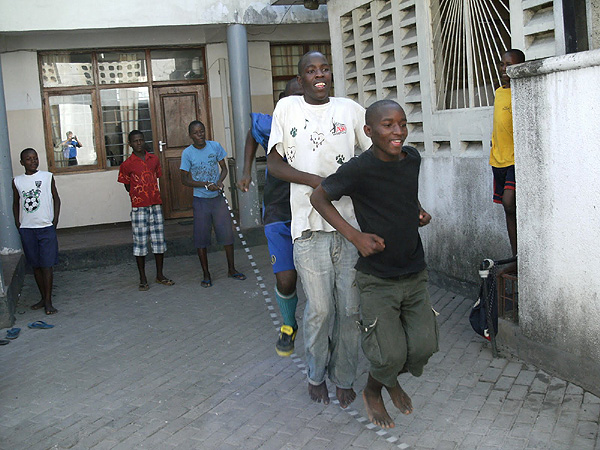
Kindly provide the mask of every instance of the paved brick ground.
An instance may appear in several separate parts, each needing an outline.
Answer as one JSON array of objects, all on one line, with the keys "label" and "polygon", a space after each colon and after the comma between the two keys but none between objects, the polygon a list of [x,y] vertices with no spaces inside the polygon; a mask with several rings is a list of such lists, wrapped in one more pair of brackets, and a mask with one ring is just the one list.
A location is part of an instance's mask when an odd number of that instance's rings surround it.
[{"label": "paved brick ground", "polygon": [[[266,247],[252,247],[253,260],[248,260],[243,251],[237,251],[237,267],[249,276],[244,283],[226,278],[224,253],[210,254],[214,286],[208,290],[200,288],[200,264],[195,257],[166,258],[164,272],[178,283],[171,288],[153,283],[149,292],[138,292],[134,260],[120,266],[56,273],[55,303],[61,313],[47,317],[26,307],[39,299],[32,276],[27,277],[15,324],[23,329],[19,338],[0,349],[0,449],[212,449],[403,449],[600,449],[599,433],[600,399],[538,368],[510,358],[493,359],[486,343],[472,332],[466,320],[471,301],[431,285],[434,306],[440,313],[441,348],[419,379],[404,374],[400,381],[413,400],[416,409],[410,417],[395,413],[396,428],[386,432],[367,423],[361,398],[345,411],[334,402],[327,407],[308,400],[299,336],[298,355],[282,359],[275,354],[277,309],[264,298],[271,295],[273,279],[266,257]],[[26,323],[41,319],[57,326],[50,330],[30,330]],[[365,385],[367,364],[362,359],[357,390]]]}]

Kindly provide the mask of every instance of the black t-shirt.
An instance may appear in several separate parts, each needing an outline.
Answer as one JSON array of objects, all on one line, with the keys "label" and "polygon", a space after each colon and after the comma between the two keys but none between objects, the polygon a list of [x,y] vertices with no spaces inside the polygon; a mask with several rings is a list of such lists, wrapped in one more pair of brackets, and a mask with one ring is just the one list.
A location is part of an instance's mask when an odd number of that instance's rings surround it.
[{"label": "black t-shirt", "polygon": [[385,250],[365,258],[360,256],[356,266],[359,271],[383,278],[389,278],[419,272],[426,267],[422,243],[418,232],[419,222],[418,181],[421,157],[418,151],[413,147],[405,146],[406,157],[399,161],[385,162],[376,158],[371,149],[345,163],[333,174],[323,181],[322,187],[333,201],[346,195],[351,197],[358,223],[363,232],[376,234],[385,240]]},{"label": "black t-shirt", "polygon": [[290,184],[272,176],[267,171],[266,176],[266,182],[264,187],[263,196],[264,205],[263,220],[264,224],[279,222],[287,222],[291,221],[290,192]]}]

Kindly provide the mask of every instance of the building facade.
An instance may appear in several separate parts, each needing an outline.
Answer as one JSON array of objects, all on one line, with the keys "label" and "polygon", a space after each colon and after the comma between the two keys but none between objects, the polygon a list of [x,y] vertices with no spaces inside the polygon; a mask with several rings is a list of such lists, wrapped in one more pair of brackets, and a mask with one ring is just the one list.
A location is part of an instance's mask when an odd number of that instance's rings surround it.
[{"label": "building facade", "polygon": [[579,8],[576,22],[565,21],[562,1],[542,0],[524,1],[508,0],[450,1],[446,0],[406,1],[328,0],[328,11],[333,57],[336,94],[351,97],[366,107],[376,100],[388,98],[396,100],[405,108],[409,124],[408,143],[419,149],[423,158],[420,181],[421,204],[432,213],[433,223],[422,231],[430,268],[444,275],[445,279],[477,281],[477,265],[484,258],[502,259],[511,255],[502,207],[492,204],[492,174],[488,163],[491,141],[494,90],[499,86],[498,64],[504,49],[521,48],[529,61],[567,53],[567,42],[573,42],[576,30],[580,49],[598,44],[597,29],[591,25],[598,12],[598,1],[563,2]]},{"label": "building facade", "polygon": [[554,1],[483,0],[479,1],[415,0],[397,1],[329,0],[328,9],[337,93],[348,95],[366,106],[376,100],[390,97],[405,106],[410,129],[408,142],[419,149],[423,158],[420,181],[421,204],[433,214],[432,224],[422,230],[429,267],[446,279],[478,282],[478,263],[485,258],[501,259],[510,255],[502,207],[492,204],[492,175],[489,164],[493,94],[500,82],[495,66],[506,48],[520,48],[530,62],[510,68],[515,142],[519,261],[518,324],[502,321],[499,338],[522,358],[533,362],[598,394],[599,325],[598,283],[592,268],[598,266],[598,194],[595,184],[600,168],[595,156],[598,130],[594,113],[600,93],[597,87],[600,67],[600,2],[596,0]]},{"label": "building facade", "polygon": [[[298,58],[310,48],[330,52],[326,7],[311,11],[300,5],[273,5],[266,1],[146,2],[141,9],[139,2],[127,1],[119,3],[118,8],[107,2],[92,2],[16,3],[0,0],[0,56],[6,101],[6,114],[13,172],[20,175],[19,152],[31,146],[40,154],[41,168],[53,171],[62,200],[60,228],[129,221],[130,204],[126,192],[117,181],[118,166],[130,153],[127,143],[127,133],[135,128],[144,131],[149,150],[160,155],[164,174],[160,181],[166,218],[191,216],[191,189],[182,187],[179,176],[179,158],[182,150],[191,143],[187,135],[187,124],[196,118],[205,122],[209,138],[221,142],[230,157],[236,157],[235,125],[240,123],[232,97],[231,70],[246,70],[252,112],[272,113],[276,97],[289,78],[295,75]],[[75,161],[70,160],[65,142],[69,131],[81,142]],[[229,59],[230,45],[247,48],[248,64]],[[232,42],[227,30],[233,25],[242,25],[247,41]]]}]

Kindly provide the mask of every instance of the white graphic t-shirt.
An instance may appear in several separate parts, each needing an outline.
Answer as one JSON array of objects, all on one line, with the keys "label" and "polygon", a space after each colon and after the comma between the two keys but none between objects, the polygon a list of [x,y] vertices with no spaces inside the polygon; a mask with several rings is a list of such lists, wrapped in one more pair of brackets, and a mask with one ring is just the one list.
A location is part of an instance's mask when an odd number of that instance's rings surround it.
[{"label": "white graphic t-shirt", "polygon": [[[301,171],[325,177],[335,172],[340,165],[355,156],[355,147],[359,147],[359,153],[371,147],[371,141],[364,133],[365,108],[350,99],[331,97],[328,103],[321,105],[309,105],[302,96],[291,96],[280,100],[277,104],[273,116],[273,120],[268,147],[270,151],[275,146],[277,152],[288,161],[291,166]],[[318,231],[334,231],[333,227],[326,222],[310,204],[310,196],[313,190],[310,186],[292,183],[290,197],[292,216],[292,238],[297,239],[305,230]],[[351,224],[358,228],[350,197],[343,197],[338,201],[332,202],[342,216]]]},{"label": "white graphic t-shirt", "polygon": [[30,175],[23,174],[14,178],[14,182],[20,196],[20,216],[21,228],[44,228],[52,225],[52,221],[54,217],[54,205],[51,188],[52,178],[52,173],[45,171],[38,171],[34,174]]}]

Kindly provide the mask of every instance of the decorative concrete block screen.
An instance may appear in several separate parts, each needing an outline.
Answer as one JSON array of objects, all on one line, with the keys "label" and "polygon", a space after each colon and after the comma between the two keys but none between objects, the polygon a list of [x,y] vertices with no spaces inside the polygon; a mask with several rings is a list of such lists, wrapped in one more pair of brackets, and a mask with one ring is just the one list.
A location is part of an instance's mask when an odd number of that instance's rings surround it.
[{"label": "decorative concrete block screen", "polygon": [[423,119],[421,87],[417,42],[416,10],[415,1],[399,2],[389,2],[373,1],[351,11],[341,17],[342,36],[346,95],[366,107],[380,99],[390,99],[397,100],[404,104],[409,122],[409,142],[421,150],[424,149]]}]

